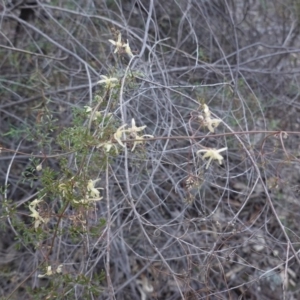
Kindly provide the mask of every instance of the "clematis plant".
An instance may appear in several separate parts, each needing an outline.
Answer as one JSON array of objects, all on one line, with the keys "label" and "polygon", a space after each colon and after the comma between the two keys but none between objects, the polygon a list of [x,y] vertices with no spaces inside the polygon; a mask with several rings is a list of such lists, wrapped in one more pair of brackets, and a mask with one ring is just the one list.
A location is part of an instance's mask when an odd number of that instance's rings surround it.
[{"label": "clematis plant", "polygon": [[118,130],[114,133],[114,137],[117,142],[123,147],[125,147],[125,146],[121,140],[123,133],[127,131],[124,128],[128,125],[126,124],[125,124],[123,125],[117,129]]},{"label": "clematis plant", "polygon": [[50,266],[48,266],[46,270],[47,270],[45,274],[39,274],[38,277],[41,278],[48,276],[51,276],[55,274],[62,273],[63,264],[62,266],[62,264],[60,265],[55,269],[57,270],[52,270],[52,267]]},{"label": "clematis plant", "polygon": [[214,118],[213,120],[211,117],[211,113],[208,106],[205,104],[203,105],[204,119],[204,125],[208,128],[210,132],[214,133],[215,128],[221,123],[221,120],[219,119]]},{"label": "clematis plant", "polygon": [[134,56],[129,45],[128,39],[126,44],[123,44],[123,47],[126,53],[131,57],[133,57]]},{"label": "clematis plant", "polygon": [[125,147],[125,146],[121,140],[123,133],[129,133],[131,138],[136,140],[134,143],[133,147],[131,151],[135,151],[134,150],[137,144],[145,142],[141,140],[144,140],[147,136],[148,138],[152,138],[155,136],[146,134],[145,135],[139,136],[137,133],[144,130],[144,129],[148,126],[144,125],[140,127],[137,127],[135,121],[133,117],[131,123],[131,128],[126,129],[124,128],[128,125],[126,124],[125,124],[118,128],[114,135],[115,140],[123,147]]},{"label": "clematis plant", "polygon": [[94,187],[95,181],[91,180],[89,180],[87,186],[87,191],[88,191],[90,196],[93,198],[99,198],[100,196],[100,194],[99,189],[101,188],[96,188]]},{"label": "clematis plant", "polygon": [[85,199],[83,199],[79,201],[73,200],[76,204],[77,203],[87,204],[93,201],[99,201],[103,199],[103,197],[100,197],[100,192],[99,190],[103,188],[95,188],[95,186],[94,186],[97,181],[98,180],[89,180],[87,186],[87,192],[84,198]]},{"label": "clematis plant", "polygon": [[89,116],[93,115],[93,121],[97,120],[98,117],[101,117],[101,112],[99,111],[97,111],[93,113],[93,109],[89,106],[85,106],[84,105],[85,111]]},{"label": "clematis plant", "polygon": [[102,78],[101,80],[96,83],[101,84],[105,84],[105,87],[108,89],[112,88],[117,84],[115,83],[119,81],[118,80],[117,78],[109,77],[108,77],[104,75],[99,76]]},{"label": "clematis plant", "polygon": [[122,39],[121,34],[120,32],[118,35],[117,41],[116,41],[109,39],[108,41],[116,47],[114,51],[114,53],[116,53],[122,50],[123,45],[121,39]]},{"label": "clematis plant", "polygon": [[126,131],[130,133],[131,138],[136,139],[136,141],[134,141],[134,143],[133,147],[131,151],[135,151],[134,150],[137,144],[142,143],[144,142],[142,141],[138,141],[147,138],[145,137],[151,138],[155,137],[152,135],[148,135],[148,134],[140,136],[136,133],[143,130],[147,127],[146,125],[139,127],[137,127],[135,121],[133,117],[131,124],[133,126]]},{"label": "clematis plant", "polygon": [[36,209],[36,207],[39,203],[43,201],[42,199],[34,199],[29,205],[29,209],[32,213],[29,216],[34,218],[35,220],[34,226],[35,230],[38,228],[41,223],[47,223],[48,219],[45,219],[41,217],[39,213]]},{"label": "clematis plant", "polygon": [[39,163],[36,167],[36,169],[38,172],[42,170],[42,162],[40,165]]},{"label": "clematis plant", "polygon": [[198,154],[203,152],[205,153],[202,157],[203,159],[208,158],[208,161],[206,165],[206,168],[207,170],[212,160],[217,160],[221,166],[223,159],[223,156],[219,153],[227,150],[227,147],[224,148],[218,149],[212,148],[208,149],[204,149],[197,151],[197,156]]},{"label": "clematis plant", "polygon": [[114,51],[114,53],[121,53],[125,51],[130,57],[131,57],[135,56],[133,55],[127,39],[127,43],[122,43],[122,37],[120,32],[116,41],[109,39],[108,41],[116,47]]},{"label": "clematis plant", "polygon": [[[116,145],[117,144],[115,144],[111,141],[106,141],[108,142],[101,143],[95,147],[98,148],[103,147],[106,153],[109,153],[112,148],[114,148],[117,154],[118,154],[118,149]],[[120,141],[121,143],[121,140]]]}]

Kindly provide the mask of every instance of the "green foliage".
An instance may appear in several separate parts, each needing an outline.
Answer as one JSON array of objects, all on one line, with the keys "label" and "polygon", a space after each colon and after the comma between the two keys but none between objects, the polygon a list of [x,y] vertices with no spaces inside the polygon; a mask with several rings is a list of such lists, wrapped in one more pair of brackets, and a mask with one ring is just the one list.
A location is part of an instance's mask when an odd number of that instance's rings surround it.
[{"label": "green foliage", "polygon": [[77,275],[76,274],[68,275],[70,274],[62,275],[56,275],[55,278],[48,279],[44,279],[45,283],[45,286],[38,288],[27,288],[27,293],[32,295],[33,299],[56,299],[60,300],[69,299],[74,299],[75,297],[74,285],[77,285],[78,289],[82,290],[81,287],[87,287],[81,292],[80,292],[82,299],[88,299],[92,296],[95,297],[99,297],[103,291],[98,287],[105,278],[105,274],[103,270],[100,274],[95,274],[93,280],[81,274]]},{"label": "green foliage", "polygon": [[20,127],[18,127],[11,125],[9,131],[6,132],[2,134],[2,136],[7,137],[13,138],[15,139],[19,139],[27,133],[27,127],[24,126],[24,128]]}]

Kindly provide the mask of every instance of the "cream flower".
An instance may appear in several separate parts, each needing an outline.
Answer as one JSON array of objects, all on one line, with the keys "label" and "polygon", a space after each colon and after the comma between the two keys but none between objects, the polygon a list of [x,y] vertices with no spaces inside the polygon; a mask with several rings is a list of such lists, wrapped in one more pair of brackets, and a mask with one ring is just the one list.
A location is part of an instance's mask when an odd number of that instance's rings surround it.
[{"label": "cream flower", "polygon": [[[149,135],[148,134],[140,136],[136,135],[135,139],[138,139],[143,140],[147,137],[150,138],[154,138],[154,137],[153,135]],[[134,143],[133,147],[131,151],[135,151],[134,150],[137,144],[145,142],[143,141],[134,141]]]},{"label": "cream flower", "polygon": [[116,47],[114,51],[114,53],[116,53],[122,50],[123,45],[121,39],[122,39],[121,34],[120,32],[118,35],[117,41],[116,41],[109,39],[108,41]]},{"label": "cream flower", "polygon": [[89,193],[89,195],[93,198],[99,198],[100,195],[99,188],[98,189],[94,187],[95,182],[93,180],[89,180],[87,185],[87,189]]},{"label": "cream flower", "polygon": [[117,78],[109,77],[108,77],[104,75],[99,76],[102,78],[101,80],[96,83],[101,84],[103,84],[104,83],[106,88],[108,89],[109,88],[113,88],[116,84],[114,83],[118,81],[118,79]]},{"label": "cream flower", "polygon": [[103,197],[100,197],[100,192],[99,190],[103,188],[95,188],[94,186],[97,180],[93,181],[94,180],[89,180],[87,186],[87,192],[84,199],[83,199],[79,201],[74,200],[73,199],[74,203],[78,203],[87,204],[93,201],[99,201],[103,199]]},{"label": "cream flower", "polygon": [[114,133],[114,137],[117,142],[123,147],[124,147],[126,146],[122,143],[121,139],[124,131],[125,132],[127,131],[124,128],[128,125],[126,124],[125,124],[123,125],[117,129],[118,130]]},{"label": "cream flower", "polygon": [[205,116],[206,117],[210,117],[211,115],[211,113],[208,106],[205,104],[203,105],[203,109]]},{"label": "cream flower", "polygon": [[62,271],[63,265],[61,265],[63,264],[59,265],[55,271],[53,271],[51,266],[49,266],[48,265],[47,270],[45,274],[39,274],[38,277],[41,278],[48,276],[50,276],[58,273],[62,273]]},{"label": "cream flower", "polygon": [[125,131],[129,132],[133,135],[134,135],[138,132],[139,132],[143,130],[147,127],[146,125],[139,127],[137,127],[135,122],[134,118],[132,118],[131,125],[132,127]]},{"label": "cream flower", "polygon": [[221,120],[217,119],[205,119],[205,125],[209,130],[210,132],[214,133],[214,129],[220,124]]},{"label": "cream flower", "polygon": [[58,185],[58,190],[62,192],[62,196],[65,197],[67,190],[68,192],[67,185],[64,183],[62,183]]},{"label": "cream flower", "polygon": [[63,264],[62,266],[62,264],[58,266],[56,270],[56,273],[62,273]]},{"label": "cream flower", "polygon": [[42,199],[36,199],[32,201],[29,205],[29,207],[31,207],[35,208],[39,203],[43,201]]},{"label": "cream flower", "polygon": [[147,137],[149,138],[153,138],[155,136],[149,135],[145,135],[139,136],[137,133],[144,130],[147,126],[146,125],[139,127],[137,127],[135,121],[133,117],[131,123],[131,128],[125,129],[124,128],[128,125],[126,124],[125,124],[118,128],[114,135],[115,140],[123,147],[125,147],[125,146],[121,140],[123,133],[128,133],[130,134],[130,138],[136,140],[142,140],[140,141],[134,141],[134,143],[133,147],[131,151],[135,151],[134,150],[137,144],[142,143],[145,141],[141,141]]},{"label": "cream flower", "polygon": [[[108,41],[116,47],[114,51],[114,53],[121,53],[125,51],[130,57],[131,57],[135,56],[133,55],[130,47],[129,44],[128,40],[127,39],[127,43],[122,43],[122,37],[120,32],[118,35],[117,41],[116,41],[109,39]],[[123,49],[124,47],[124,51]]]},{"label": "cream flower", "polygon": [[[140,136],[136,133],[143,130],[147,127],[146,125],[139,127],[137,127],[135,121],[133,117],[131,123],[132,127],[127,130],[126,132],[130,133],[132,139],[142,140],[146,138],[147,136],[148,138],[152,138],[155,136],[151,135],[144,135]],[[134,150],[137,144],[145,142],[143,141],[134,141],[134,143],[133,147],[131,151],[135,151]]]},{"label": "cream flower", "polygon": [[129,43],[127,39],[127,43],[122,46],[127,54],[131,57],[133,57],[134,56],[129,45]]},{"label": "cream flower", "polygon": [[40,164],[36,166],[36,170],[39,171],[43,170],[42,169],[42,164]]},{"label": "cream flower", "polygon": [[34,228],[37,229],[41,223],[46,223],[46,220],[45,220],[40,216],[38,211],[36,210],[36,206],[41,202],[44,200],[40,199],[42,200],[34,199],[29,205],[29,209],[32,213],[28,216],[35,218]]},{"label": "cream flower", "polygon": [[203,159],[208,158],[208,161],[206,165],[206,168],[207,170],[212,160],[218,160],[219,164],[221,165],[224,158],[223,157],[220,153],[221,152],[227,150],[227,147],[224,148],[218,149],[212,148],[208,149],[204,149],[197,151],[197,155],[199,155],[199,153],[205,152],[205,153],[202,157]]},{"label": "cream flower", "polygon": [[41,278],[46,276],[50,276],[53,275],[52,267],[50,265],[49,267],[48,265],[47,270],[45,274],[39,274],[38,277]]},{"label": "cream flower", "polygon": [[204,117],[204,126],[206,126],[209,130],[210,132],[214,133],[215,128],[221,123],[221,120],[219,119],[211,119],[211,113],[208,106],[205,104],[203,105]]},{"label": "cream flower", "polygon": [[84,106],[85,110],[86,113],[90,113],[92,110],[93,109],[89,106]]},{"label": "cream flower", "polygon": [[103,147],[106,153],[109,153],[112,148],[114,148],[115,149],[117,154],[118,154],[118,150],[116,145],[110,141],[104,143],[102,143],[96,146],[96,148],[98,148]]},{"label": "cream flower", "polygon": [[85,110],[85,111],[89,116],[93,115],[93,121],[97,120],[98,117],[101,117],[101,112],[99,111],[93,112],[95,113],[91,112],[94,110],[89,106],[84,106]]}]

